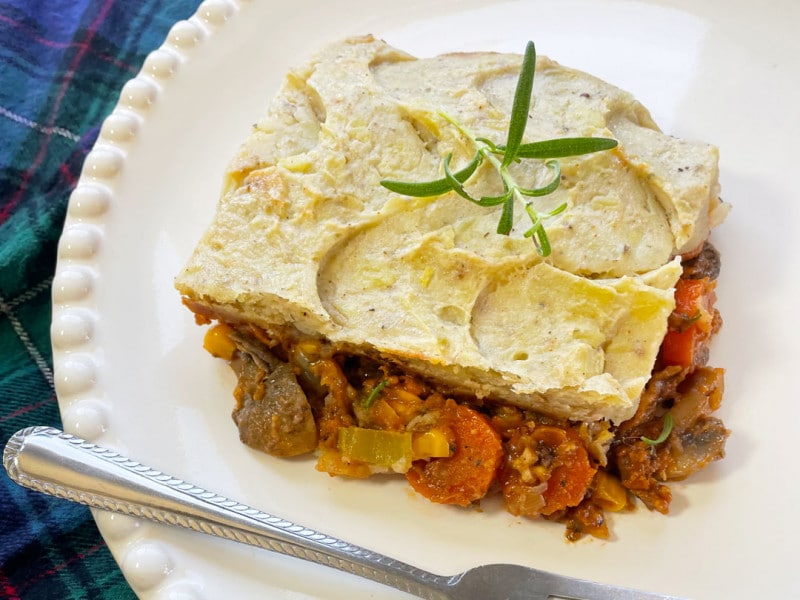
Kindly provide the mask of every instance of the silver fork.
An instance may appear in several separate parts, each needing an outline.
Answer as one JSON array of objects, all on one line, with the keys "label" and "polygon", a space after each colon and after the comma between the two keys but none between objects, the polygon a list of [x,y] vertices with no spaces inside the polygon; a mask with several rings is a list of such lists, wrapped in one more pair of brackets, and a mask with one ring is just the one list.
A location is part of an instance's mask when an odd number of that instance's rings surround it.
[{"label": "silver fork", "polygon": [[148,519],[248,544],[341,570],[431,600],[547,600],[552,598],[578,600],[678,600],[672,597],[567,577],[513,564],[497,564],[480,566],[452,576],[438,575],[260,511],[188,483],[124,457],[114,451],[49,427],[32,427],[18,431],[8,442],[3,453],[3,465],[13,481],[27,488],[92,507]]}]

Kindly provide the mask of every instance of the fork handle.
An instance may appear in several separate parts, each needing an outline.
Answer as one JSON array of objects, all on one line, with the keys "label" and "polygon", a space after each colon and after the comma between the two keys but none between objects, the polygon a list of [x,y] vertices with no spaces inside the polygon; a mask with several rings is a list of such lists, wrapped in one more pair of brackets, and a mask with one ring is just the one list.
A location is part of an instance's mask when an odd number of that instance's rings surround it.
[{"label": "fork handle", "polygon": [[26,488],[96,508],[144,518],[251,545],[337,569],[431,600],[445,600],[448,596],[446,589],[451,578],[430,573],[402,562],[263,512],[158,471],[122,456],[114,451],[50,427],[31,427],[16,432],[5,446],[3,464],[11,479]]}]

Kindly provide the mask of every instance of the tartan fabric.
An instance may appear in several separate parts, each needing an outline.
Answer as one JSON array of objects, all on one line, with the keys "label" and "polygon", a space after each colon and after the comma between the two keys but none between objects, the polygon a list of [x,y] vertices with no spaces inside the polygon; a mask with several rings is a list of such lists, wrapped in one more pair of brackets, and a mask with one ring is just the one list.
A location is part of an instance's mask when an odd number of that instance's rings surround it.
[{"label": "tartan fabric", "polygon": [[[58,239],[68,197],[77,180],[83,160],[97,136],[103,119],[114,107],[122,84],[137,73],[148,52],[160,45],[174,22],[192,15],[200,0],[0,0],[0,442],[3,446],[14,432],[30,425],[61,425],[53,384],[49,331],[51,305],[50,292]],[[3,471],[0,484],[0,598],[46,599],[131,598],[135,597],[110,554],[86,508],[31,492],[13,484]]]}]

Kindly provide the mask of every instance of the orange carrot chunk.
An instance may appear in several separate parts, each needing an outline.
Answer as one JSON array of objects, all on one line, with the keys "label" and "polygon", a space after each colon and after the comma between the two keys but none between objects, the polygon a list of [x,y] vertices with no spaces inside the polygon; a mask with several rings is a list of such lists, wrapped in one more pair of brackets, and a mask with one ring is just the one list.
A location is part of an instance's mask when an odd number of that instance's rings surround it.
[{"label": "orange carrot chunk", "polygon": [[685,331],[668,331],[662,343],[661,352],[661,360],[666,365],[673,365],[687,367],[694,365],[696,348],[697,332],[693,327]]},{"label": "orange carrot chunk", "polygon": [[429,461],[415,461],[406,476],[413,489],[433,502],[463,506],[467,506],[485,496],[495,477],[503,456],[501,437],[492,427],[487,418],[477,411],[467,406],[448,401],[443,412],[443,422],[453,430],[455,450],[451,456],[442,458],[434,458]]},{"label": "orange carrot chunk", "polygon": [[663,364],[687,367],[695,366],[698,362],[698,352],[711,336],[714,322],[713,305],[715,301],[715,283],[706,278],[701,279],[681,279],[677,282],[675,292],[675,308],[670,318],[670,327],[662,343],[661,352],[661,360]]},{"label": "orange carrot chunk", "polygon": [[547,483],[547,488],[542,495],[545,501],[545,506],[540,512],[546,516],[568,507],[577,506],[583,499],[589,488],[597,470],[591,463],[586,449],[581,442],[577,434],[573,430],[567,429],[567,439],[556,448],[557,453],[556,464]]}]

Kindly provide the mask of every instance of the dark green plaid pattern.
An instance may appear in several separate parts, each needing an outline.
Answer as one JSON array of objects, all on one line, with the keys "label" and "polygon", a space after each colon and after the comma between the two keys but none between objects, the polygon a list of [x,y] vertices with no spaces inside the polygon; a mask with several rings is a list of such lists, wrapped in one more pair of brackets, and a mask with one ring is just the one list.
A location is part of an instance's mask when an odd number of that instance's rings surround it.
[{"label": "dark green plaid pattern", "polygon": [[[147,54],[161,44],[174,21],[191,16],[200,0],[0,0],[0,443],[4,444],[15,431],[31,425],[61,425],[54,391],[49,337],[50,291],[56,256],[56,246],[69,195],[76,182],[84,159],[96,137],[103,119],[113,109],[122,85],[137,73]],[[119,599],[134,597],[97,530],[88,509],[25,490],[11,482],[5,474],[0,475],[0,597],[40,600]]]}]

